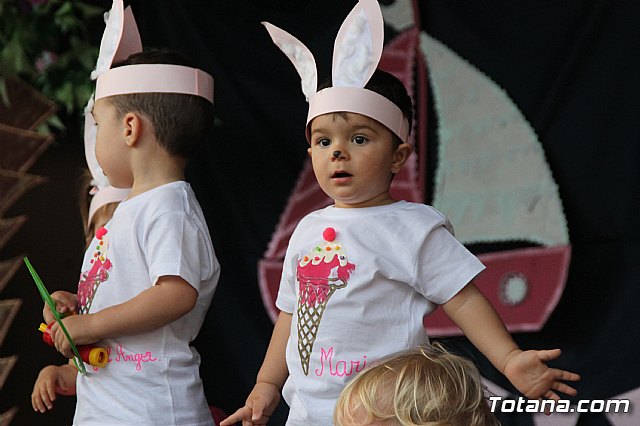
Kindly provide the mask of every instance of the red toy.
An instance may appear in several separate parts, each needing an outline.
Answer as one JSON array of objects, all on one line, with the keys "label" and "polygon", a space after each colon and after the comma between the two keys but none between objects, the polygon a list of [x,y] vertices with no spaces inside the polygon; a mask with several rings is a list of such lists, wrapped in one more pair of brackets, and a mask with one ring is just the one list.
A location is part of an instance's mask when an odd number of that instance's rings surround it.
[{"label": "red toy", "polygon": [[[81,359],[86,363],[99,368],[104,368],[108,361],[108,355],[105,348],[98,347],[91,345],[79,345],[77,348]],[[49,345],[54,347],[54,344],[51,338],[51,327],[53,323],[47,325],[41,322],[39,329],[43,334],[43,341]]]}]

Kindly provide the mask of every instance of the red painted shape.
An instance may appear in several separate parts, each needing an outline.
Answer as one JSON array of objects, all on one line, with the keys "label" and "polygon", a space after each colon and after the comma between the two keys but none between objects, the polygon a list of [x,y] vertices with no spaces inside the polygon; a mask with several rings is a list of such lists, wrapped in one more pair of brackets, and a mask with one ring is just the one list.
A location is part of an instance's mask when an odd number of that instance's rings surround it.
[{"label": "red painted shape", "polygon": [[[477,286],[493,305],[511,332],[523,332],[540,330],[557,304],[564,289],[571,251],[569,245],[511,250],[486,254],[478,256],[487,268],[474,281]],[[437,308],[433,313],[425,317],[424,324],[430,336],[443,336],[462,335],[461,331],[446,315],[441,308]],[[528,285],[528,291],[522,302],[511,306],[505,302],[500,293],[507,277],[515,275],[525,278]]]}]

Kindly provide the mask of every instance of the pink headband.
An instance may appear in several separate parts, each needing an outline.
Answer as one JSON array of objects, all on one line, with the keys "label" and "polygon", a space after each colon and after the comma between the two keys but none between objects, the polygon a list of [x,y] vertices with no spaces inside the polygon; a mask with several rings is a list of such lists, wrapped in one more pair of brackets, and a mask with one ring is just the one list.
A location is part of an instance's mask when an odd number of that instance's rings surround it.
[{"label": "pink headband", "polygon": [[409,124],[399,107],[383,96],[364,88],[376,69],[381,58],[384,41],[384,23],[378,2],[374,0],[360,0],[345,19],[336,37],[333,54],[332,81],[333,86],[317,92],[317,71],[314,57],[303,43],[287,32],[267,22],[263,22],[273,41],[291,61],[301,78],[302,90],[309,103],[306,134],[309,139],[309,124],[317,116],[328,113],[341,111],[359,113],[374,119],[387,127],[404,142],[408,141]]},{"label": "pink headband", "polygon": [[309,110],[307,120],[307,140],[310,136],[310,123],[313,118],[326,113],[342,111],[358,113],[373,118],[388,128],[404,142],[408,140],[409,130],[408,122],[402,111],[392,102],[382,95],[367,89],[352,87],[330,87],[317,92],[309,101]]},{"label": "pink headband", "polygon": [[213,77],[202,70],[179,65],[159,64],[136,64],[109,69],[97,78],[95,99],[116,95],[134,93],[175,93],[195,95],[202,97],[213,103]]}]

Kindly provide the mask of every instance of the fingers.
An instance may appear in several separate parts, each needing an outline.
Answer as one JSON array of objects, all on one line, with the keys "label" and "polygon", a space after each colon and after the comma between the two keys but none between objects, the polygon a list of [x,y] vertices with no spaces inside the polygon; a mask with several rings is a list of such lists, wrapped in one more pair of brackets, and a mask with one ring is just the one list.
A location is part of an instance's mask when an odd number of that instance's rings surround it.
[{"label": "fingers", "polygon": [[228,426],[235,425],[237,422],[242,421],[249,421],[251,418],[252,411],[249,407],[245,406],[239,409],[234,413],[229,416],[224,420],[220,424],[220,426]]},{"label": "fingers", "polygon": [[267,425],[268,419],[270,418],[266,417],[262,417],[262,418],[256,420],[248,421],[242,421],[242,426],[262,426]]},{"label": "fingers", "polygon": [[577,374],[569,372],[562,370],[552,369],[554,380],[550,388],[567,395],[573,396],[577,395],[577,390],[563,382],[568,381],[574,382],[580,380],[580,376]]},{"label": "fingers", "polygon": [[51,295],[53,300],[56,302],[56,308],[59,312],[63,312],[62,309],[66,312],[73,311],[75,308],[77,296],[75,294],[65,291],[56,291]]},{"label": "fingers", "polygon": [[561,350],[559,349],[553,349],[551,350],[542,350],[536,351],[538,356],[541,360],[545,362],[553,360],[557,358],[561,355]]},{"label": "fingers", "polygon": [[558,380],[567,381],[579,381],[581,378],[579,374],[574,373],[563,370],[556,370],[557,372],[557,378]]},{"label": "fingers", "polygon": [[53,408],[52,400],[49,397],[47,392],[40,389],[34,389],[32,396],[32,406],[35,412],[45,413],[48,410]]},{"label": "fingers", "polygon": [[577,395],[577,390],[570,386],[564,383],[560,382],[555,382],[552,386],[552,388],[558,391],[567,395],[573,396]]},{"label": "fingers", "polygon": [[558,401],[560,400],[560,398],[557,393],[552,390],[547,390],[549,391],[545,392],[544,397],[551,400]]},{"label": "fingers", "polygon": [[258,412],[257,410],[258,406],[254,407],[253,409],[248,406],[245,406],[239,409],[220,423],[220,426],[231,426],[241,421],[243,426],[255,426],[266,425],[270,417],[264,415],[264,403]]},{"label": "fingers", "polygon": [[249,425],[252,426],[259,426],[266,425],[270,417],[264,415],[258,418],[251,418],[253,419],[249,422],[245,422]]},{"label": "fingers", "polygon": [[[52,292],[51,296],[55,303],[56,311],[61,314],[66,314],[75,311],[76,299],[76,295],[65,291],[57,291],[53,293]],[[49,324],[55,320],[55,318],[48,305],[45,303],[43,310],[43,317],[46,323]]]},{"label": "fingers", "polygon": [[58,328],[57,324],[54,324],[51,330],[51,336],[55,346],[56,350],[69,359],[74,357],[74,353],[64,333]]},{"label": "fingers", "polygon": [[42,413],[53,408],[53,402],[56,399],[55,386],[53,382],[49,380],[45,380],[41,382],[36,382],[32,395],[32,405],[35,411]]},{"label": "fingers", "polygon": [[257,424],[261,424],[257,423],[263,416],[265,406],[264,401],[260,400],[258,400],[253,403],[251,421]]},{"label": "fingers", "polygon": [[48,305],[46,303],[43,309],[43,318],[46,324],[51,324],[55,319]]}]

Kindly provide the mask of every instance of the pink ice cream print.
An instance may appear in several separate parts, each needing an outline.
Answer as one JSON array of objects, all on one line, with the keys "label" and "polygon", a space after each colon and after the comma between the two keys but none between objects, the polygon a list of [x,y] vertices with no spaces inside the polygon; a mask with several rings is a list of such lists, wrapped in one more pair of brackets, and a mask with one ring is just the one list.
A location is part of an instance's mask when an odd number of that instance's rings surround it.
[{"label": "pink ice cream print", "polygon": [[304,256],[300,260],[297,267],[297,277],[299,285],[298,313],[297,317],[298,333],[298,348],[304,373],[308,374],[310,359],[322,316],[330,298],[336,290],[346,286],[351,273],[355,268],[355,264],[349,263],[341,244],[335,242],[336,232],[334,228],[328,227],[323,232],[324,242],[314,247],[311,252]]},{"label": "pink ice cream print", "polygon": [[90,270],[82,273],[79,281],[77,297],[78,311],[83,314],[89,313],[93,299],[100,285],[108,280],[109,272],[112,267],[112,263],[107,257],[108,239],[105,238],[108,231],[104,228],[99,228],[96,232],[96,236],[98,243],[94,250],[93,256],[90,262],[92,266]]}]

